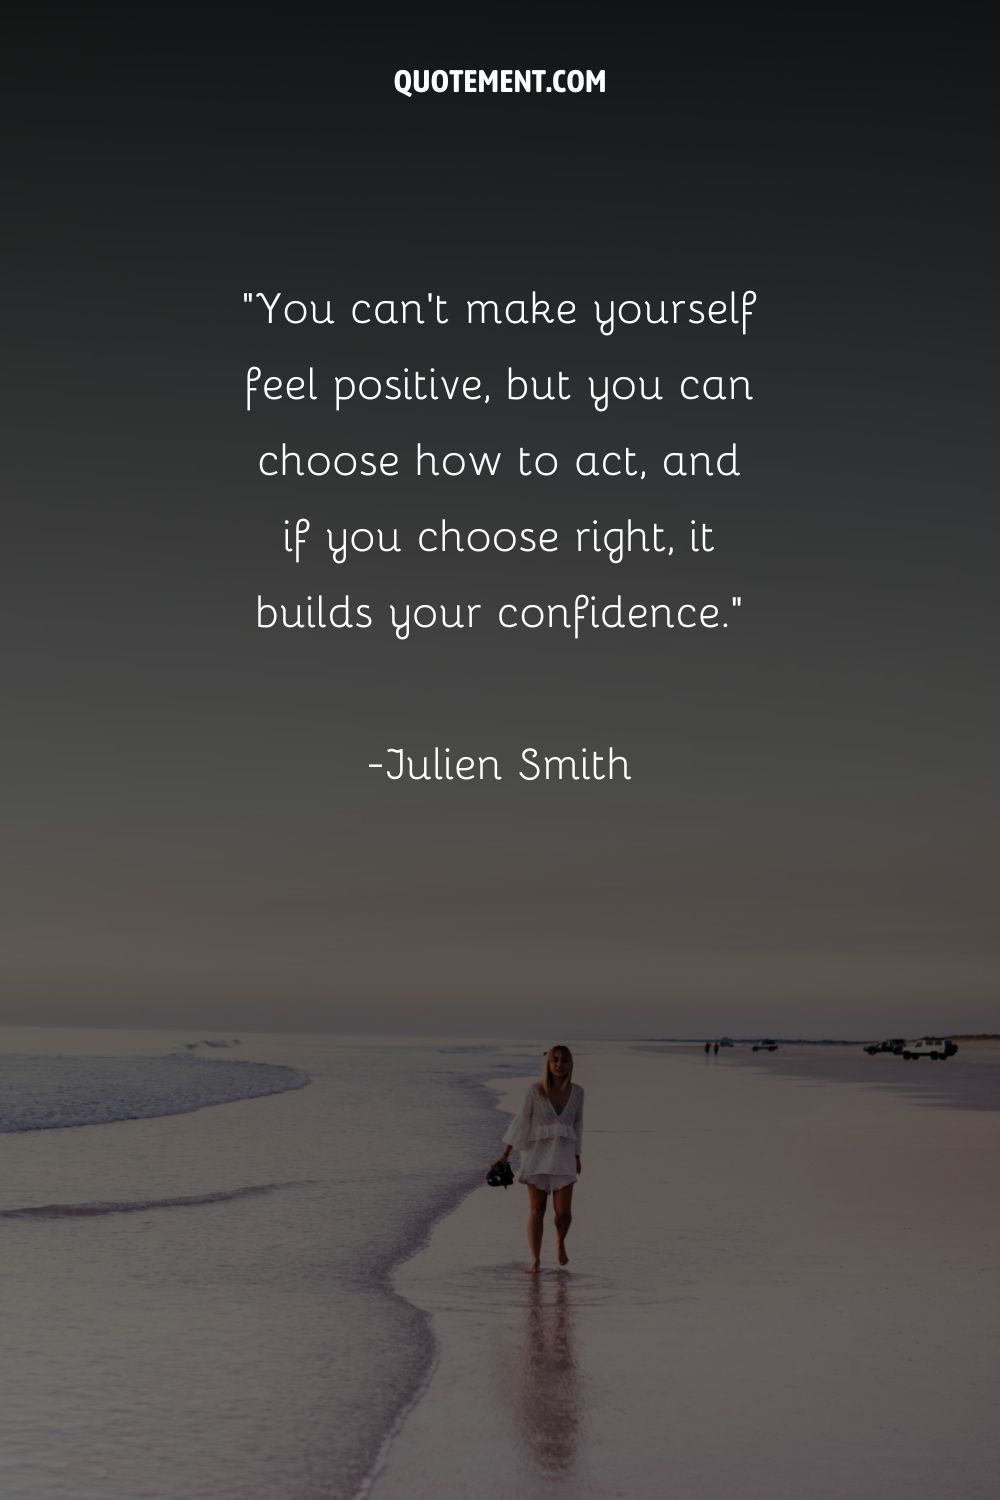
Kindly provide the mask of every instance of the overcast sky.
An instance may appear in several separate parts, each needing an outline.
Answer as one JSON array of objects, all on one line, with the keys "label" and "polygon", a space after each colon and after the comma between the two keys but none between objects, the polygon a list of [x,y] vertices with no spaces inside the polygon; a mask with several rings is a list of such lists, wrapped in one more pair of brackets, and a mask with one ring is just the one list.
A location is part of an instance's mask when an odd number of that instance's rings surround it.
[{"label": "overcast sky", "polygon": [[[206,22],[204,10],[57,12],[39,6],[9,89],[26,143],[15,184],[13,437],[8,559],[3,1008],[16,1021],[521,1032],[845,1035],[996,1028],[996,509],[988,499],[988,177],[974,38],[856,30],[850,17],[637,33],[639,11],[574,8],[530,26],[506,7],[502,46],[379,9],[368,30],[295,5],[258,30]],[[660,327],[603,339],[588,318],[573,329],[265,329],[244,289],[307,297],[492,296],[707,298],[756,289],[751,329]],[[597,417],[584,402],[463,409],[375,405],[334,414],[328,402],[242,411],[242,374],[251,363],[284,372],[391,374],[405,366],[481,375],[498,392],[505,370],[660,374],[669,399]],[[740,478],[416,483],[407,464],[417,441],[441,448],[667,451],[738,446]],[[681,540],[692,518],[713,526],[716,553],[622,564],[575,556],[435,561],[414,552],[415,531],[440,519],[483,525],[661,524]],[[569,600],[579,592],[643,602],[744,599],[727,632],[565,635],[499,631],[490,616],[500,601]],[[293,602],[319,592],[385,609],[388,600],[482,600],[483,628],[398,642],[387,632],[258,632],[255,601]],[[401,98],[391,87],[395,67],[605,67],[605,95]],[[337,567],[313,553],[297,569],[280,549],[287,515],[325,526],[397,525],[411,544],[401,556]],[[256,456],[282,441],[307,450],[394,450],[405,457],[398,480],[263,480]],[[505,762],[503,784],[390,784],[366,768],[392,745],[423,754],[436,744]],[[527,786],[515,777],[520,746],[561,754],[612,744],[629,758],[630,782]],[[755,400],[709,407],[676,399],[676,379],[688,372],[749,375]]]}]

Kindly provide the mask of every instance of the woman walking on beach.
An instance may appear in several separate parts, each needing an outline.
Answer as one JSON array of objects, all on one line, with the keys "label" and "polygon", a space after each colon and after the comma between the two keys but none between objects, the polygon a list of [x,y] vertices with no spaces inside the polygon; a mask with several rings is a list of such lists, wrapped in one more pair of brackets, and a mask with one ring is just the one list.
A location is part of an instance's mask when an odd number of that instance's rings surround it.
[{"label": "woman walking on beach", "polygon": [[569,1263],[564,1243],[571,1224],[573,1187],[582,1170],[581,1155],[584,1089],[572,1082],[573,1058],[569,1048],[558,1044],[547,1052],[542,1079],[530,1085],[520,1112],[504,1134],[505,1150],[500,1160],[506,1160],[514,1147],[521,1155],[520,1181],[527,1185],[529,1194],[528,1240],[532,1258],[528,1273],[539,1272],[546,1205],[550,1193],[553,1201],[558,1265],[565,1266]]}]

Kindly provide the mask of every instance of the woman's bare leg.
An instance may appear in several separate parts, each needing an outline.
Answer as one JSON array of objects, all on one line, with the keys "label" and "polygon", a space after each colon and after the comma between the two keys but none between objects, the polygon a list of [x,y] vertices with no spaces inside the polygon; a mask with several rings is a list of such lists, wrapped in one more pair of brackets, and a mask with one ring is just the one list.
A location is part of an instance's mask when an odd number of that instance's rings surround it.
[{"label": "woman's bare leg", "polygon": [[540,1257],[543,1233],[547,1194],[529,1183],[527,1185],[529,1196],[528,1240],[532,1258],[532,1262],[528,1269],[529,1273],[537,1273],[540,1268]]},{"label": "woman's bare leg", "polygon": [[557,1243],[557,1261],[562,1266],[567,1265],[569,1260],[565,1247],[565,1239],[572,1221],[572,1209],[573,1183],[563,1188],[553,1191],[553,1202]]}]

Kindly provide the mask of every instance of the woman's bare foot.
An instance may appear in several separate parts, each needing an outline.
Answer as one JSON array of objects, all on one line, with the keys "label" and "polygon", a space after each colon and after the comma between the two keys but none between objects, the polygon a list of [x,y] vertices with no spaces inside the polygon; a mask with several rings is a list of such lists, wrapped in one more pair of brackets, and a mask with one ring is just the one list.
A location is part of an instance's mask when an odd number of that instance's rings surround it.
[{"label": "woman's bare foot", "polygon": [[560,1240],[557,1246],[557,1261],[560,1266],[565,1266],[569,1264],[569,1258],[564,1245]]},{"label": "woman's bare foot", "polygon": [[541,1269],[539,1261],[533,1261],[526,1269],[526,1274],[539,1274]]}]

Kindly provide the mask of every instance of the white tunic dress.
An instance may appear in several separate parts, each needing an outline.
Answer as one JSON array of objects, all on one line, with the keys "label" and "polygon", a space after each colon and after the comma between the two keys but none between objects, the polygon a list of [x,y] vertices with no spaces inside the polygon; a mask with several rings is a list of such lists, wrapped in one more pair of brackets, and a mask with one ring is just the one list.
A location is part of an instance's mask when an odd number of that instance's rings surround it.
[{"label": "white tunic dress", "polygon": [[553,1191],[577,1181],[576,1157],[581,1154],[584,1092],[580,1085],[571,1083],[569,1098],[561,1113],[557,1113],[553,1105],[540,1091],[538,1083],[532,1083],[528,1089],[520,1112],[511,1123],[502,1139],[519,1151],[521,1160],[520,1181],[531,1184],[545,1191]]}]

